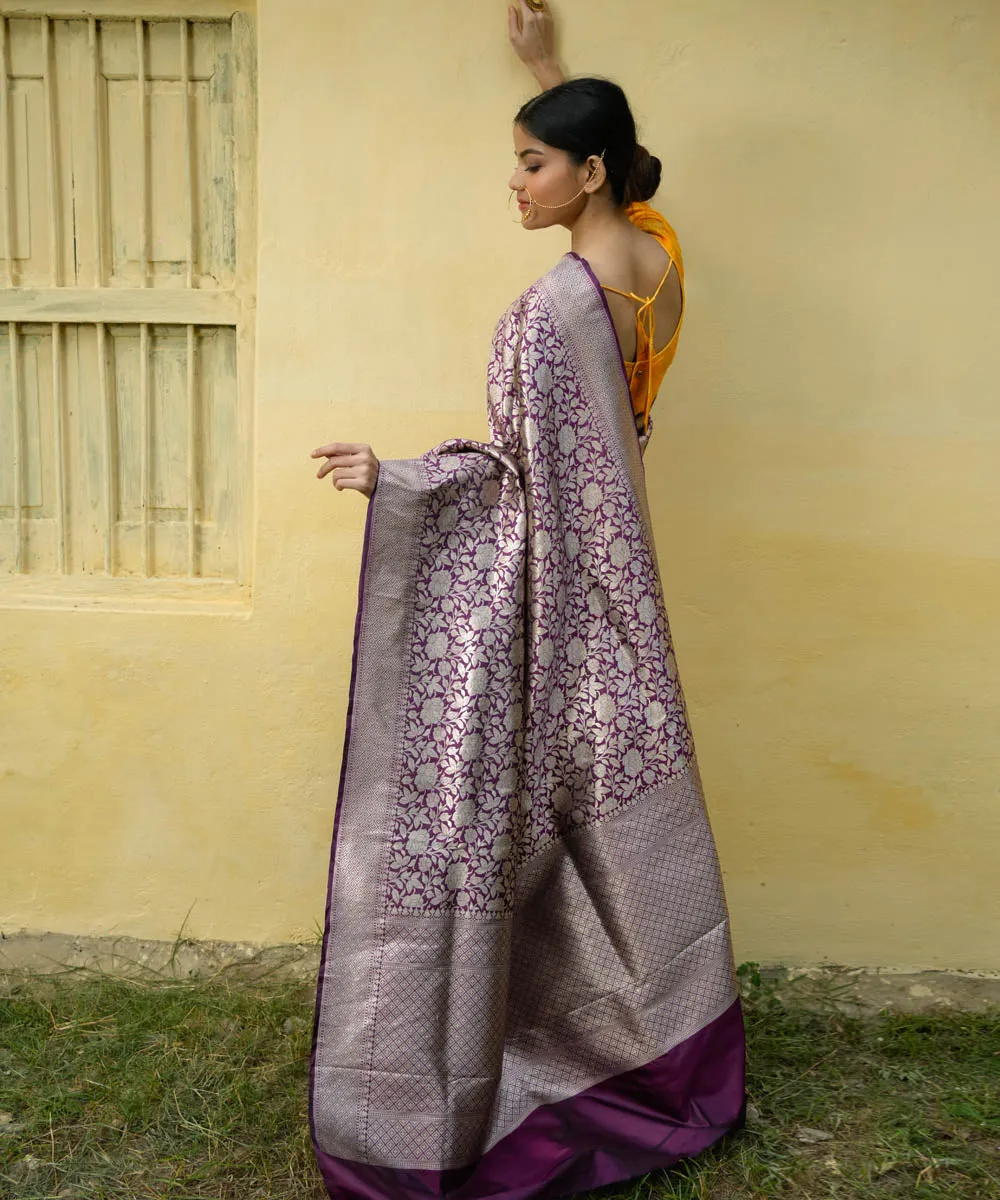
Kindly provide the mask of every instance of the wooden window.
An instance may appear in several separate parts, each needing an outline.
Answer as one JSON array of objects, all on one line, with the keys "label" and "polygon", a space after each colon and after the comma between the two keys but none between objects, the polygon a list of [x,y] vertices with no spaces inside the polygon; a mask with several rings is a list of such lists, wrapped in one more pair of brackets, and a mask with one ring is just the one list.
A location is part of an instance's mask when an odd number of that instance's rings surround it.
[{"label": "wooden window", "polygon": [[255,306],[255,51],[252,15],[233,2],[175,0],[170,9],[112,0],[92,16],[66,0],[49,0],[37,13],[26,3],[0,17],[0,604],[146,607],[245,604],[249,595],[253,337]]}]

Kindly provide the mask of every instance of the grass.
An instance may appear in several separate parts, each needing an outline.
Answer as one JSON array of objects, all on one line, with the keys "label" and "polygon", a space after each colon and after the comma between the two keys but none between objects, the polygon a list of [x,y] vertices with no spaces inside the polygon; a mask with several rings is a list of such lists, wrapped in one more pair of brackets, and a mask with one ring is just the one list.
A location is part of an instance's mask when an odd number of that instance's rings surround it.
[{"label": "grass", "polygon": [[[325,1200],[308,1139],[306,1088],[313,991],[293,981],[235,981],[223,975],[210,981],[134,980],[96,976],[8,976],[0,986],[0,1197],[12,1200],[202,1200]],[[748,1026],[750,1115],[747,1127],[691,1162],[597,1194],[604,1200],[819,1200],[862,1197],[1000,1199],[1000,1012],[851,1015],[843,994],[830,984],[807,984],[811,994],[789,999],[747,963],[741,969]]]}]

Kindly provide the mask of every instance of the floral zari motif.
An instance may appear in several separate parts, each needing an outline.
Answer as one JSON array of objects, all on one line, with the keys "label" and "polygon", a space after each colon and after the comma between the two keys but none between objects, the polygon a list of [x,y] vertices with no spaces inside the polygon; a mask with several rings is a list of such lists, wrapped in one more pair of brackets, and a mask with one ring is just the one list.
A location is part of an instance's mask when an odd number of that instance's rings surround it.
[{"label": "floral zari motif", "polygon": [[629,484],[617,463],[538,290],[530,288],[497,325],[488,377],[491,444],[452,438],[424,456],[429,499],[421,536],[406,713],[407,729],[387,880],[389,905],[400,910],[508,911],[518,864],[568,831],[597,822],[668,779],[689,757],[691,745],[658,577]]}]

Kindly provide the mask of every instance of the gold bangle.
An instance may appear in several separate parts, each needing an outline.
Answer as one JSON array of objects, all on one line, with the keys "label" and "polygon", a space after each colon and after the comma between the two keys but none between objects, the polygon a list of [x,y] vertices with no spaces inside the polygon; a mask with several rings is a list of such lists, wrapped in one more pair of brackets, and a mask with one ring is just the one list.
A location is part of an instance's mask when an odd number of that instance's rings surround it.
[{"label": "gold bangle", "polygon": [[537,12],[544,11],[545,5],[545,0],[525,0],[526,3],[531,10]]}]

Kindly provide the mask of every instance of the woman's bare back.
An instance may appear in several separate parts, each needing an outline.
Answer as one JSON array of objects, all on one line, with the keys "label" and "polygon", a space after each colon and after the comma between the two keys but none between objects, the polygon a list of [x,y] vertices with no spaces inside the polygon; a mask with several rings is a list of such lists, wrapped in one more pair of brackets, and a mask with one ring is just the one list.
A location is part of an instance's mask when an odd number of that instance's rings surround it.
[{"label": "woman's bare back", "polygon": [[[632,227],[628,238],[611,250],[592,255],[588,261],[600,283],[645,298],[654,294],[671,262],[669,254],[651,234]],[[671,341],[680,320],[682,307],[682,292],[680,280],[675,269],[671,268],[653,306],[656,333],[654,351],[659,351]],[[630,298],[605,290],[605,295],[625,361],[634,361],[637,343],[636,314],[639,304]]]}]

